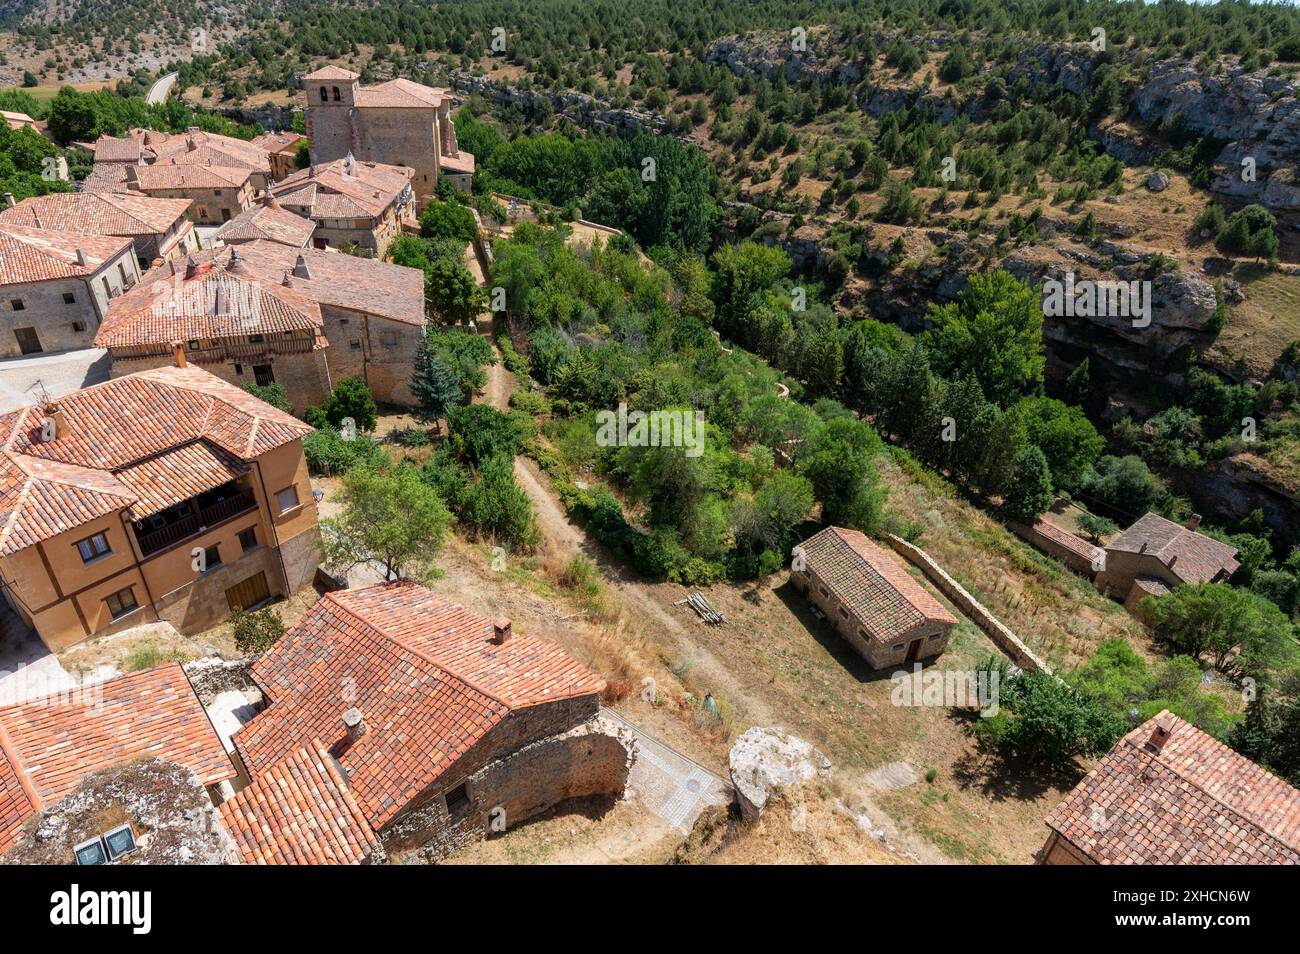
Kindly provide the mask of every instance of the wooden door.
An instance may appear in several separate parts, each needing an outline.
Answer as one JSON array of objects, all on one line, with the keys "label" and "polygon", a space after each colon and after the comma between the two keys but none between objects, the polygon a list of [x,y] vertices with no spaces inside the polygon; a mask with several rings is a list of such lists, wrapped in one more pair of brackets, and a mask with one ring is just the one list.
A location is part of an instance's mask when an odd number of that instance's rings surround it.
[{"label": "wooden door", "polygon": [[30,327],[18,328],[13,330],[18,342],[22,353],[26,354],[41,353],[43,349],[38,336],[34,328]]},{"label": "wooden door", "polygon": [[921,647],[923,643],[923,638],[917,638],[911,642],[908,648],[905,663],[908,664],[913,663],[919,656]]},{"label": "wooden door", "polygon": [[255,575],[246,579],[226,590],[227,600],[231,610],[245,610],[269,598],[269,590],[265,573],[260,572]]}]

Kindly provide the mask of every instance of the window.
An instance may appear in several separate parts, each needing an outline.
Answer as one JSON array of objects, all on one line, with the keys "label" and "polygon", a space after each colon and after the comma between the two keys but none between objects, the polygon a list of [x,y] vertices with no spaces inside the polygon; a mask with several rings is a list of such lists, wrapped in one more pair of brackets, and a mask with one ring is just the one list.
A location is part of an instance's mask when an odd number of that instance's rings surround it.
[{"label": "window", "polygon": [[219,549],[219,545],[214,545],[205,549],[204,554],[204,567],[209,571],[220,566],[222,562]]},{"label": "window", "polygon": [[299,506],[299,499],[296,486],[292,485],[277,492],[277,502],[280,514],[285,513]]},{"label": "window", "polygon": [[253,368],[256,384],[262,387],[268,386],[275,381],[273,369],[271,365],[255,365]]},{"label": "window", "polygon": [[844,619],[848,619],[849,615],[848,611],[844,608],[841,607],[839,610],[839,615]]},{"label": "window", "polygon": [[101,281],[105,294],[111,299],[113,292],[107,277],[101,275]]},{"label": "window", "polygon": [[88,563],[111,552],[111,548],[107,542],[105,534],[97,533],[90,537],[77,542],[76,546],[84,563]]},{"label": "window", "polygon": [[943,634],[934,634],[929,637],[929,641],[933,642],[934,641],[940,639]]},{"label": "window", "polygon": [[250,334],[249,339],[250,343],[262,343],[265,339],[263,334]]},{"label": "window", "polygon": [[234,367],[234,371],[235,375],[239,376],[243,376],[243,369],[241,363],[235,363]]},{"label": "window", "polygon": [[352,350],[361,350],[361,343],[359,339],[352,339],[350,342],[350,346]]},{"label": "window", "polygon": [[328,97],[327,90],[325,86],[321,86],[319,90],[320,94],[320,102],[328,102]]},{"label": "window", "polygon": [[398,342],[398,334],[394,331],[384,331],[381,336],[383,345],[386,347],[395,347]]},{"label": "window", "polygon": [[126,271],[123,263],[119,261],[117,268],[122,282],[125,286],[128,280]]},{"label": "window", "polygon": [[238,534],[238,539],[243,552],[247,552],[252,549],[258,546],[258,542],[255,527],[249,527]]},{"label": "window", "polygon": [[190,339],[187,343],[187,348],[192,351],[200,350],[200,342],[195,339]]},{"label": "window", "polygon": [[469,803],[466,783],[463,783],[448,791],[445,797],[448,815],[453,815],[468,807]]},{"label": "window", "polygon": [[340,101],[340,89],[335,85],[332,89],[332,95],[333,101],[337,102]]},{"label": "window", "polygon": [[21,299],[13,299],[11,302],[11,309],[14,311],[20,311],[25,310],[25,302]]},{"label": "window", "polygon": [[71,323],[74,332],[84,332],[86,329],[85,321],[77,320]]},{"label": "window", "polygon": [[826,587],[819,587],[820,592],[823,597],[829,597],[829,593]]},{"label": "window", "polygon": [[220,196],[223,194],[221,189],[214,189],[214,196]]},{"label": "window", "polygon": [[65,304],[76,304],[76,297],[74,292],[64,292],[62,297]]},{"label": "window", "polygon": [[900,643],[898,644],[894,644],[891,648],[891,650],[896,652],[902,650],[904,644]]},{"label": "window", "polygon": [[105,602],[114,620],[136,609],[138,605],[135,599],[132,588],[129,587],[107,597]]}]

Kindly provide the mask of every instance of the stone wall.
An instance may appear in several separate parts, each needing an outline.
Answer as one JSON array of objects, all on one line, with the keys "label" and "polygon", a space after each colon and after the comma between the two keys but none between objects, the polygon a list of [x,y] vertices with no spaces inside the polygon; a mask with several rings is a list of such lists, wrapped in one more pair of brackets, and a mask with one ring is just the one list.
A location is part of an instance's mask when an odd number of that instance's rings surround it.
[{"label": "stone wall", "polygon": [[436,798],[404,820],[404,824],[427,833],[419,854],[424,861],[438,861],[457,849],[506,830],[540,814],[569,799],[597,795],[622,797],[635,756],[635,743],[629,730],[613,721],[599,716],[566,732],[538,740],[485,765],[463,781],[467,800],[448,815],[445,798]]},{"label": "stone wall", "polygon": [[[129,244],[88,278],[74,278],[8,285],[0,292],[0,357],[15,357],[23,354],[14,329],[33,328],[43,352],[91,348],[102,317],[107,314],[110,300],[136,284],[139,279],[139,268],[133,245]],[[65,300],[65,294],[74,297],[71,303]]]},{"label": "stone wall", "polygon": [[280,543],[280,555],[283,565],[286,587],[290,594],[314,583],[317,569],[321,562],[320,532],[318,525],[313,525],[310,529]]},{"label": "stone wall", "polygon": [[[275,382],[285,386],[289,401],[297,413],[301,414],[306,407],[319,404],[328,398],[332,385],[329,366],[326,355],[327,348],[306,352],[274,353],[255,358],[235,360],[192,362],[196,366],[229,383],[239,386],[256,383],[255,365],[270,364]],[[148,369],[173,365],[172,353],[140,357],[116,351],[112,353],[111,376],[115,378]]]},{"label": "stone wall", "polygon": [[1003,624],[945,571],[924,551],[891,533],[886,537],[892,548],[911,563],[919,568],[959,609],[982,629],[1011,659],[1013,663],[1023,670],[1051,672],[1051,668],[1032,652],[1016,634]]},{"label": "stone wall", "polygon": [[414,401],[409,384],[414,368],[414,355],[423,341],[424,327],[321,303],[326,337],[332,343],[327,350],[327,360],[331,378],[336,382],[344,377],[352,376],[364,379],[377,401],[401,405],[412,405]]},{"label": "stone wall", "polygon": [[[236,559],[209,570],[191,582],[164,594],[156,594],[154,608],[159,619],[170,623],[183,633],[194,633],[228,617],[231,613],[225,590],[261,572],[265,574],[271,594],[281,593],[283,577],[274,547],[259,546]],[[189,560],[189,549],[182,548],[174,554],[173,559]]]}]

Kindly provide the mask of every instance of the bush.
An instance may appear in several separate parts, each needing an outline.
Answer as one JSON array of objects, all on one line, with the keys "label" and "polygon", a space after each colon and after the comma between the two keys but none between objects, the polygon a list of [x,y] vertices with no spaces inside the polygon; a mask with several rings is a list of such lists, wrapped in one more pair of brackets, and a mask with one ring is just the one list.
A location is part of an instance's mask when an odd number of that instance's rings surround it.
[{"label": "bush", "polygon": [[238,610],[231,616],[235,644],[238,651],[245,655],[255,655],[263,653],[274,645],[284,635],[285,627],[279,616],[271,607],[251,612]]},{"label": "bush", "polygon": [[366,435],[359,434],[348,440],[331,427],[322,427],[303,438],[303,451],[311,473],[317,475],[334,475],[344,473],[359,463],[377,463],[384,461],[384,454],[378,442]]},{"label": "bush", "polygon": [[1080,527],[1089,537],[1093,543],[1100,544],[1104,538],[1118,532],[1119,528],[1115,522],[1105,517],[1089,514],[1084,514],[1077,519]]}]

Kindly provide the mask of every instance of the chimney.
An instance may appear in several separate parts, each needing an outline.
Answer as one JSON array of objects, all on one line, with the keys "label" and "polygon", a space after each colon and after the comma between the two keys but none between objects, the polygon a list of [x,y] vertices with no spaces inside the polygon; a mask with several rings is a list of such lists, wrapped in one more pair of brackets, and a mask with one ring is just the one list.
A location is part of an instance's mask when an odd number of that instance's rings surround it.
[{"label": "chimney", "polygon": [[510,619],[505,617],[500,617],[493,621],[493,642],[499,645],[502,645],[508,642],[512,634],[512,624]]},{"label": "chimney", "polygon": [[67,435],[68,431],[68,425],[65,413],[59,404],[53,404],[46,407],[46,418],[53,423],[54,440],[58,440]]},{"label": "chimney", "polygon": [[354,706],[343,714],[342,719],[349,742],[355,742],[365,735],[367,729],[361,711]]},{"label": "chimney", "polygon": [[187,367],[187,361],[185,355],[183,344],[179,341],[174,341],[171,345],[174,365],[178,368],[183,368]]},{"label": "chimney", "polygon": [[81,266],[87,266],[87,257],[84,251],[81,247],[77,247],[75,251],[77,264]]},{"label": "chimney", "polygon": [[198,264],[192,255],[187,256],[184,278],[188,279],[192,278],[197,274],[198,268]]},{"label": "chimney", "polygon": [[300,252],[297,257],[293,271],[293,275],[298,278],[309,279],[312,277],[307,263],[303,255]]},{"label": "chimney", "polygon": [[128,186],[134,186],[138,188],[138,175],[135,165],[129,164],[125,168],[125,179]]},{"label": "chimney", "polygon": [[14,194],[11,192],[5,192],[4,197],[7,207],[12,208],[16,206],[16,200]]},{"label": "chimney", "polygon": [[1189,530],[1196,532],[1200,525],[1202,518],[1200,514],[1193,514],[1186,522],[1185,526]]},{"label": "chimney", "polygon": [[1172,723],[1166,718],[1157,722],[1145,747],[1154,754],[1159,754],[1171,737],[1172,729]]}]

